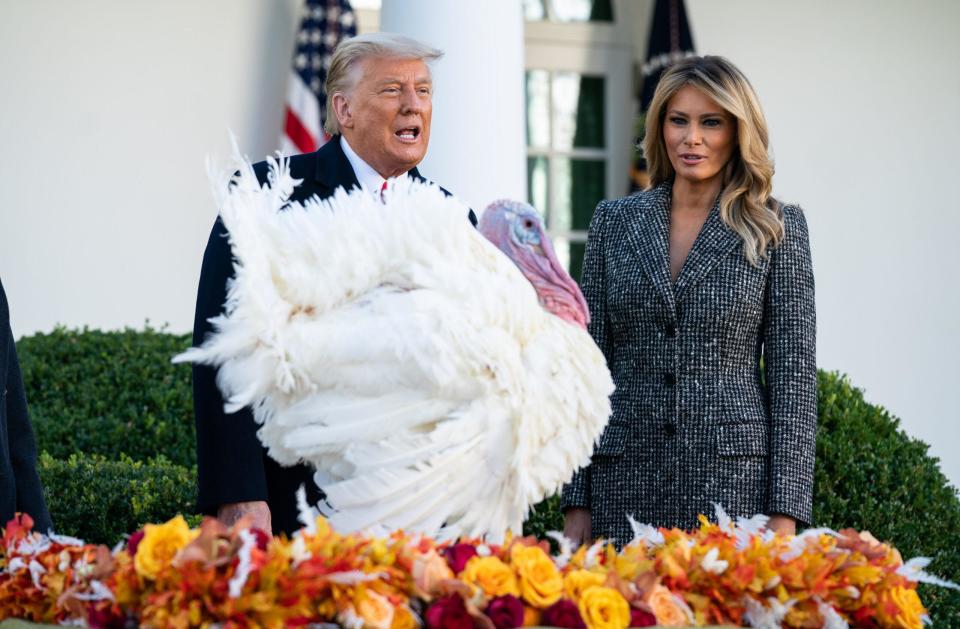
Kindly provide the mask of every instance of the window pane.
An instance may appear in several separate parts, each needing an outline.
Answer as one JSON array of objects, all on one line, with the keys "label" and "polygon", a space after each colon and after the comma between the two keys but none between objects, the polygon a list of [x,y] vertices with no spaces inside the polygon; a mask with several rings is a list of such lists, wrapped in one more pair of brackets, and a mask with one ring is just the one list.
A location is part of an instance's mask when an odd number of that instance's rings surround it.
[{"label": "window pane", "polygon": [[605,197],[606,173],[606,162],[601,160],[554,158],[553,178],[554,204],[551,209],[549,229],[556,231],[587,231],[596,205]]},{"label": "window pane", "polygon": [[549,122],[549,73],[544,70],[529,70],[526,74],[526,103],[527,143],[528,147],[548,148],[550,135]]},{"label": "window pane", "polygon": [[554,20],[564,22],[613,21],[613,12],[611,0],[551,0]]},{"label": "window pane", "polygon": [[528,169],[528,180],[529,202],[532,205],[539,211],[541,215],[546,216],[548,209],[548,187],[549,183],[548,172],[548,161],[546,157],[528,157],[527,161]]},{"label": "window pane", "polygon": [[525,19],[529,21],[540,21],[545,19],[545,15],[544,0],[523,0],[523,10]]},{"label": "window pane", "polygon": [[554,149],[567,150],[573,148],[601,148],[605,146],[604,129],[604,78],[584,76],[571,72],[559,72],[554,75],[553,90],[554,122]]},{"label": "window pane", "polygon": [[572,184],[571,159],[558,157],[552,160],[552,180],[553,202],[550,213],[550,223],[548,227],[552,232],[565,232],[571,230],[572,220],[571,194]]},{"label": "window pane", "polygon": [[581,280],[585,247],[585,243],[581,242],[572,242],[569,246],[569,256],[568,271],[573,278],[579,283]]},{"label": "window pane", "polygon": [[572,213],[571,229],[575,231],[587,231],[596,205],[605,197],[606,175],[606,162],[601,160],[592,160],[574,159],[570,161],[571,177],[571,187],[570,194]]}]

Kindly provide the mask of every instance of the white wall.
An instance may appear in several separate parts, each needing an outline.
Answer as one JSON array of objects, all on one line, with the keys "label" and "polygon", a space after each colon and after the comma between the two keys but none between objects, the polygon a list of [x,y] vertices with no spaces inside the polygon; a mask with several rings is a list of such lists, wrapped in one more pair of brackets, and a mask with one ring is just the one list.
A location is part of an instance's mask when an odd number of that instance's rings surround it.
[{"label": "white wall", "polygon": [[822,367],[846,372],[872,402],[881,404],[900,417],[907,432],[928,442],[954,486],[960,486],[960,414],[955,393],[960,382],[960,245],[960,199],[953,189],[960,168],[954,156],[960,143],[960,3],[950,0],[903,2],[867,0],[808,0],[801,2],[750,0],[686,0],[698,52],[726,55],[741,67],[754,84],[766,111],[777,164],[776,191],[784,200],[801,202],[808,218],[817,285],[818,317],[818,362]]},{"label": "white wall", "polygon": [[244,150],[257,159],[276,148],[298,1],[245,0],[138,2],[87,0],[83,2],[43,2],[0,0],[0,75],[4,84],[0,107],[0,273],[11,303],[13,330],[18,336],[61,323],[107,328],[168,322],[176,332],[190,329],[202,251],[216,211],[208,191],[204,162],[206,155],[228,155],[228,128],[235,131]]}]

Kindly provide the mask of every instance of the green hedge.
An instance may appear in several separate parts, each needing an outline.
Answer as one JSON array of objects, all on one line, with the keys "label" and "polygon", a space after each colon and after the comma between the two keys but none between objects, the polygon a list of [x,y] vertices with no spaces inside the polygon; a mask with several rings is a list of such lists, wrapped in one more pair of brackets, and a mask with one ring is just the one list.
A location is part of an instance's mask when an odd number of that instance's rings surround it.
[{"label": "green hedge", "polygon": [[195,470],[173,464],[162,457],[145,462],[134,461],[125,456],[117,460],[109,460],[99,455],[72,455],[66,460],[55,459],[48,454],[41,454],[39,461],[39,471],[48,507],[57,532],[78,537],[92,543],[114,544],[128,534],[148,523],[163,522],[178,514],[190,514],[195,500]]},{"label": "green hedge", "polygon": [[114,460],[125,454],[135,460],[145,460],[161,455],[182,466],[195,466],[195,431],[192,406],[191,374],[190,365],[171,365],[170,358],[190,346],[189,335],[175,335],[148,327],[144,330],[111,331],[55,329],[51,334],[38,334],[20,339],[17,344],[30,411],[40,450],[63,460],[73,453],[100,454]]},{"label": "green hedge", "polygon": [[[851,527],[860,530],[868,530],[878,538],[893,543],[906,559],[921,555],[934,559],[927,571],[952,581],[960,583],[960,499],[939,468],[937,459],[930,457],[926,443],[907,436],[900,428],[900,421],[883,408],[866,402],[862,392],[841,375],[821,373],[819,379],[818,412],[819,419],[814,498],[814,517],[817,525],[835,528]],[[935,627],[960,627],[960,592],[922,585],[920,590],[923,601],[929,606]]]}]

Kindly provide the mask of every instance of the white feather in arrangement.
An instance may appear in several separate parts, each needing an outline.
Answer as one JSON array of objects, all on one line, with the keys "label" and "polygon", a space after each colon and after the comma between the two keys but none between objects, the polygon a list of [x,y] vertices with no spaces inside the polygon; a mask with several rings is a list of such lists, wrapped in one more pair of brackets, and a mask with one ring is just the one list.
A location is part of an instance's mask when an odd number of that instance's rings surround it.
[{"label": "white feather in arrangement", "polygon": [[229,288],[224,314],[213,321],[215,331],[201,344],[174,359],[214,365],[229,409],[251,406],[261,427],[258,434],[271,456],[285,466],[304,461],[316,467],[316,481],[327,497],[320,509],[338,531],[362,530],[375,525],[450,538],[465,535],[501,539],[507,530],[518,533],[531,506],[560,489],[589,458],[608,420],[613,384],[603,356],[585,329],[589,315],[578,287],[560,267],[536,211],[523,203],[495,202],[485,211],[478,231],[466,219],[468,208],[436,187],[403,178],[381,199],[364,191],[339,191],[326,201],[287,202],[294,187],[285,161],[271,160],[269,184],[261,187],[249,162],[239,157],[232,185],[214,184],[235,260],[235,277]]}]

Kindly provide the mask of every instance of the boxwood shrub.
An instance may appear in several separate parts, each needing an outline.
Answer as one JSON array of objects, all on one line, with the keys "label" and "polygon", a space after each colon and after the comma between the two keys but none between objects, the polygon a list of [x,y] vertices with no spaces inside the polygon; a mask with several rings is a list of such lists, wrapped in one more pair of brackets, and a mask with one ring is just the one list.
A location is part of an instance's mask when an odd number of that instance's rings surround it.
[{"label": "boxwood shrub", "polygon": [[74,453],[99,454],[115,460],[124,454],[135,460],[145,460],[161,455],[182,466],[195,466],[195,433],[192,405],[191,372],[189,365],[171,365],[170,358],[190,346],[190,336],[172,334],[148,326],[143,330],[110,331],[55,329],[52,333],[22,337],[17,344],[31,416],[40,450],[64,460]]},{"label": "boxwood shrub", "polygon": [[[123,456],[116,460],[109,460],[101,455],[72,454],[67,460],[59,460],[45,453],[40,456],[38,469],[44,488],[45,498],[57,533],[75,536],[89,542],[112,545],[144,524],[163,522],[178,514],[190,514],[195,500],[196,470],[174,464],[161,457],[142,462]],[[195,522],[200,519],[190,515],[191,520]]]}]

